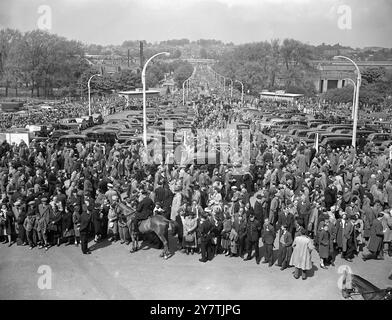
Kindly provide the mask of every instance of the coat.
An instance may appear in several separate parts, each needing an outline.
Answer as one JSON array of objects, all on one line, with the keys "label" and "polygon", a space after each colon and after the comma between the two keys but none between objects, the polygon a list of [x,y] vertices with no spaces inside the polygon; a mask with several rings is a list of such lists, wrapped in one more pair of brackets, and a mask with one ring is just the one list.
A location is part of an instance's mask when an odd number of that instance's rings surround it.
[{"label": "coat", "polygon": [[337,227],[336,234],[336,238],[337,244],[340,249],[341,247],[344,253],[347,249],[347,243],[348,239],[350,239],[354,231],[353,224],[349,222],[351,221],[346,220],[344,229],[342,219],[338,219],[336,223],[336,229]]},{"label": "coat", "polygon": [[152,216],[153,212],[154,204],[152,200],[150,198],[146,197],[138,204],[136,211],[136,217],[140,220],[144,220],[151,216]]},{"label": "coat", "polygon": [[372,224],[370,231],[370,237],[369,242],[367,247],[370,252],[376,253],[382,249],[384,232],[383,234],[383,227],[381,221],[377,219],[375,219]]},{"label": "coat", "polygon": [[330,253],[330,247],[331,243],[330,239],[330,235],[328,231],[322,230],[319,235],[318,241],[319,245],[319,254],[320,258],[322,258],[326,259],[329,257]]},{"label": "coat", "polygon": [[264,220],[267,215],[267,206],[266,199],[262,199],[260,203],[260,201],[256,201],[254,205],[253,209],[255,216],[255,217],[260,223],[264,223]]},{"label": "coat", "polygon": [[313,244],[311,239],[306,236],[302,235],[298,236],[294,239],[293,246],[293,252],[291,256],[290,262],[289,264],[303,270],[311,270],[312,268],[311,253],[314,248]]},{"label": "coat", "polygon": [[253,242],[258,242],[260,235],[261,225],[259,221],[255,219],[254,221],[247,221],[246,227],[247,239],[248,241]]}]

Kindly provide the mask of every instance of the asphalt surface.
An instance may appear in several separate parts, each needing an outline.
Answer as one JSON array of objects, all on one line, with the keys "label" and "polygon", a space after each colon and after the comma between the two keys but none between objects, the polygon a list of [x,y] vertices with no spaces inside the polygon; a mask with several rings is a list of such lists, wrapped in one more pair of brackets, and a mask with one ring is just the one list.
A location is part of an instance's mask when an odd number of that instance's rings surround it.
[{"label": "asphalt surface", "polygon": [[[176,300],[191,299],[216,299],[220,300],[243,299],[275,299],[337,300],[342,299],[338,284],[342,265],[348,265],[354,273],[363,277],[381,288],[392,286],[392,281],[388,279],[392,264],[392,258],[388,257],[381,261],[372,260],[364,262],[358,257],[351,263],[337,257],[335,267],[330,267],[326,270],[319,268],[318,252],[313,252],[312,258],[314,266],[307,280],[294,279],[292,267],[281,272],[277,266],[270,267],[266,264],[257,265],[254,259],[246,262],[239,258],[231,258],[219,255],[207,263],[199,263],[199,254],[189,255],[176,251],[170,259],[166,260],[159,257],[161,250],[146,247],[135,253],[129,253],[130,247],[123,244],[104,241],[94,246],[94,242],[90,242],[92,255],[82,255],[80,247],[68,246],[52,247],[46,252],[37,248],[29,251],[28,247],[0,245],[0,299],[170,299]],[[51,272],[51,288],[47,289],[39,289],[43,274],[39,272],[40,266],[47,266],[44,275],[49,277],[48,266]],[[171,238],[170,247],[173,252],[176,247],[175,238]]]}]

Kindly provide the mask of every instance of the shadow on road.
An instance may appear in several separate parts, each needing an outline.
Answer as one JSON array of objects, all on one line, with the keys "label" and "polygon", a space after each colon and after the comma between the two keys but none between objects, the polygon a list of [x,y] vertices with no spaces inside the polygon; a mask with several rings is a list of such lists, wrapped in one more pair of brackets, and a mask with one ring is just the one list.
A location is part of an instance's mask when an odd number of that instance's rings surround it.
[{"label": "shadow on road", "polygon": [[92,251],[104,248],[109,246],[113,244],[107,239],[104,239],[100,241],[96,243],[95,243],[91,246],[89,247],[90,251]]}]

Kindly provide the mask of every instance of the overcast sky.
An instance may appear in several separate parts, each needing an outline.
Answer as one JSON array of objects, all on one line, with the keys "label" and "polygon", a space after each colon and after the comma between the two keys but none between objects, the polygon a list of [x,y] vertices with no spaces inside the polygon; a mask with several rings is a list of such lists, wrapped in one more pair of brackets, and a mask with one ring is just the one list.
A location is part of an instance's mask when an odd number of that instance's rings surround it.
[{"label": "overcast sky", "polygon": [[[203,39],[216,39],[228,42],[241,43],[268,40],[275,38],[292,38],[316,45],[324,42],[330,44],[338,43],[355,47],[375,46],[392,47],[392,0],[386,0],[179,0],[0,0],[0,28],[9,27],[24,31],[36,29],[40,15],[38,11],[39,5],[49,5],[52,12],[52,25],[51,32],[87,43],[108,44],[120,44],[125,40],[145,40],[152,42],[170,39],[187,38],[191,40]],[[349,27],[349,21],[343,18],[344,13],[348,13],[342,5],[350,6],[352,16],[350,29],[339,28],[339,17],[342,23]],[[339,13],[339,6],[343,11]]]}]

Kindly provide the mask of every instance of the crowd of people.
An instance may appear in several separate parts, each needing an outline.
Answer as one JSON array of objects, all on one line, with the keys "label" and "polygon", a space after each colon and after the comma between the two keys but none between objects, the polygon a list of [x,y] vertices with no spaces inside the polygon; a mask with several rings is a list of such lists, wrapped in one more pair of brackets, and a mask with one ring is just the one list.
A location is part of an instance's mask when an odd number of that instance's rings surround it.
[{"label": "crowd of people", "polygon": [[[118,143],[112,146],[95,143],[78,144],[73,148],[56,149],[52,144],[10,145],[4,141],[0,147],[0,189],[2,198],[0,216],[0,237],[10,247],[16,242],[20,245],[47,250],[54,246],[80,244],[84,254],[90,254],[88,240],[121,242],[124,246],[130,243],[130,230],[125,218],[116,207],[119,201],[125,202],[135,213],[135,219],[143,219],[159,214],[178,223],[178,249],[185,254],[200,254],[200,261],[205,263],[220,254],[250,260],[255,256],[256,264],[262,262],[272,266],[276,263],[281,270],[294,266],[294,278],[306,279],[308,271],[312,269],[316,251],[321,269],[334,266],[337,255],[350,262],[359,255],[363,260],[384,258],[385,254],[392,256],[392,185],[391,160],[386,153],[377,155],[357,152],[352,148],[319,150],[301,143],[288,143],[281,137],[264,135],[254,119],[244,119],[239,101],[221,93],[195,100],[196,117],[193,124],[195,128],[226,128],[232,121],[247,121],[251,126],[250,164],[245,168],[238,162],[222,161],[215,164],[182,164],[171,161],[153,164],[144,162],[142,143],[137,141],[125,149]],[[276,106],[283,109],[289,106],[283,103]],[[273,251],[278,242],[278,252]]]}]

